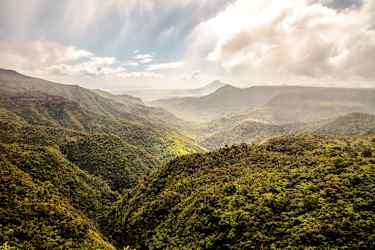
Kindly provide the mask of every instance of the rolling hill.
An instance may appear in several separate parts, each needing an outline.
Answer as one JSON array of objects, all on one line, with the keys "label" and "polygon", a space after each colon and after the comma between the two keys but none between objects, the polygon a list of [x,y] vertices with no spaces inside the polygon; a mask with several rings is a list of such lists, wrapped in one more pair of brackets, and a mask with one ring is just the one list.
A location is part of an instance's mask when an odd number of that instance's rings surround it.
[{"label": "rolling hill", "polygon": [[[371,133],[375,131],[375,116],[373,115],[362,113],[349,113],[349,114],[330,119],[327,119],[314,122],[300,123],[284,124],[280,125],[276,124],[263,123],[254,121],[245,121],[237,123],[233,121],[229,123],[222,119],[218,122],[225,127],[221,128],[215,123],[213,124],[218,132],[201,137],[200,144],[210,150],[242,143],[259,143],[266,139],[283,135],[297,134],[306,132],[323,135],[344,135],[348,136],[357,135],[363,135]],[[205,135],[205,131],[198,131],[201,135]]]},{"label": "rolling hill", "polygon": [[362,113],[352,113],[347,115],[339,117],[331,122],[325,124],[319,128],[315,131],[316,133],[332,135],[357,135],[366,134],[370,133],[375,132],[375,115],[373,115]]},{"label": "rolling hill", "polygon": [[251,121],[246,121],[239,124],[228,130],[216,133],[206,138],[199,143],[207,149],[216,149],[237,144],[245,143],[249,144],[259,142],[265,139],[282,135],[290,134],[299,130],[297,129],[302,129],[302,125],[298,124],[282,125],[276,125],[270,124]]},{"label": "rolling hill", "polygon": [[225,116],[237,116],[242,119],[252,119],[280,124],[302,122],[310,122],[319,120],[332,118],[354,112],[374,113],[373,108],[375,104],[375,89],[369,89],[320,88],[312,87],[278,86],[256,86],[244,89],[236,88],[232,86],[224,86],[213,93],[209,95],[201,97],[178,98],[158,100],[151,103],[155,106],[162,107],[173,113],[177,116],[194,121],[202,122],[206,122],[219,119]]}]

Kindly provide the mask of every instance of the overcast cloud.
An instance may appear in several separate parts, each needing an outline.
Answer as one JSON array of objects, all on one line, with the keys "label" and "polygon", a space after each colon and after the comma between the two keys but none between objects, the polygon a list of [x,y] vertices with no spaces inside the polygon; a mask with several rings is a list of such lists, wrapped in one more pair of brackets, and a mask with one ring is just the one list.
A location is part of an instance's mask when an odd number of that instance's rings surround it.
[{"label": "overcast cloud", "polygon": [[72,0],[51,1],[47,0],[2,0],[0,4],[0,67],[15,69],[25,73],[58,81],[81,84],[86,87],[113,90],[144,87],[167,88],[195,87],[216,79],[221,79],[238,85],[261,84],[308,84],[375,87],[375,4],[373,0],[218,0],[84,0],[80,1]]}]

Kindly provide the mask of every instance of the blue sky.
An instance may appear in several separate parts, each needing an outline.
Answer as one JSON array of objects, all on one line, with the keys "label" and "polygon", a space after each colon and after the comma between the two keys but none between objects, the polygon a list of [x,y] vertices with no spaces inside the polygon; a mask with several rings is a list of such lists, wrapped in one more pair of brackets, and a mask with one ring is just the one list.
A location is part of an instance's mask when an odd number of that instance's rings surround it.
[{"label": "blue sky", "polygon": [[58,1],[44,0],[1,0],[0,5],[0,67],[15,69],[28,74],[62,82],[79,84],[86,87],[119,90],[131,88],[193,88],[217,79],[241,86],[256,84],[290,84],[356,86],[374,87],[375,73],[375,30],[375,5],[373,0],[217,0],[62,0]]}]

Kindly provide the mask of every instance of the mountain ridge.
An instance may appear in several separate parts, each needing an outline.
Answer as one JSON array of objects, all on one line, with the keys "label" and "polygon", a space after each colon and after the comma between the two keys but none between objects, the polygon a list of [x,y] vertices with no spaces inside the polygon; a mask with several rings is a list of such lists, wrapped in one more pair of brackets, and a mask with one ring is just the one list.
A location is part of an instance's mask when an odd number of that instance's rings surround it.
[{"label": "mountain ridge", "polygon": [[[331,118],[336,115],[355,112],[373,113],[373,105],[375,105],[375,89],[334,88],[292,86],[254,86],[247,88],[224,87],[209,95],[201,97],[178,98],[158,100],[151,103],[155,106],[164,108],[179,117],[198,122],[206,122],[228,116],[245,112],[249,112],[249,118],[262,119],[262,114],[256,111],[266,112],[269,117],[276,123],[304,122],[320,119]],[[310,113],[313,117],[309,117]]]},{"label": "mountain ridge", "polygon": [[321,135],[356,136],[369,134],[375,131],[375,115],[360,113],[350,113],[335,118],[306,123],[282,124],[284,125],[262,123],[258,121],[250,121],[246,120],[242,122],[236,123],[232,122],[231,126],[209,135],[200,139],[200,144],[207,148],[212,150],[227,146],[237,145],[242,143],[246,143],[250,144],[255,143],[259,143],[265,140],[275,137],[282,136],[305,133],[309,133]]}]

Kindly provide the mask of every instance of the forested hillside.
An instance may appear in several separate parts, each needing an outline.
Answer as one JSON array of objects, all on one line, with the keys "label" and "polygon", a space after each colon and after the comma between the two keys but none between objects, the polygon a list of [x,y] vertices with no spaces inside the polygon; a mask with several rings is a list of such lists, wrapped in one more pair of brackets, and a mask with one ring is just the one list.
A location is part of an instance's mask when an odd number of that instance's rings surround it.
[{"label": "forested hillside", "polygon": [[13,71],[0,70],[0,89],[2,93],[0,100],[0,107],[16,114],[26,120],[32,125],[39,125],[66,128],[89,132],[112,134],[118,136],[127,143],[136,146],[162,160],[169,159],[174,156],[195,152],[203,150],[180,129],[183,122],[164,110],[145,106],[136,98],[124,96],[115,96],[108,93],[104,94],[98,94],[94,91],[71,85],[63,85],[25,76]]},{"label": "forested hillside", "polygon": [[0,250],[291,250],[375,250],[375,0],[47,0],[0,0]]},{"label": "forested hillside", "polygon": [[101,228],[106,222],[103,217],[115,202],[121,193],[136,185],[139,180],[161,163],[143,149],[125,143],[117,136],[106,134],[90,134],[74,130],[52,127],[31,125],[20,117],[11,112],[2,110],[0,114],[0,147],[2,204],[1,209],[1,240],[21,249],[54,249],[59,248],[114,249],[101,232]]},{"label": "forested hillside", "polygon": [[[53,83],[21,75],[13,71],[0,70],[0,88],[2,92],[0,99],[0,148],[2,204],[0,208],[1,218],[0,243],[8,242],[10,246],[19,249],[114,249],[104,228],[108,227],[106,215],[119,198],[151,172],[156,170],[163,162],[177,156],[204,150],[177,127],[178,120],[172,115],[163,110],[147,107],[138,99],[126,96],[116,96],[106,93],[98,93],[78,87]],[[164,120],[166,116],[172,123],[167,125]]]},{"label": "forested hillside", "polygon": [[[316,134],[329,135],[357,135],[373,133],[375,130],[375,116],[370,114],[360,113],[349,113],[349,114],[330,119],[317,120],[317,121],[305,123],[277,124],[272,124],[254,121],[248,121],[246,120],[241,122],[235,117],[223,119],[214,122],[203,126],[204,127],[196,132],[201,135],[200,144],[209,149],[217,149],[226,146],[244,143],[259,143],[270,138],[278,136],[303,133],[308,132]],[[210,130],[214,132],[210,134]],[[203,135],[208,134],[207,137]]]},{"label": "forested hillside", "polygon": [[[311,249],[371,249],[375,247],[375,208],[374,204],[375,162],[375,120],[372,114],[352,113],[341,116],[338,110],[334,117],[308,122],[279,123],[267,108],[280,97],[268,102],[266,93],[248,102],[268,103],[251,118],[247,110],[206,123],[196,124],[180,120],[163,109],[147,107],[140,99],[124,95],[118,96],[106,92],[53,83],[21,75],[13,71],[0,71],[0,88],[3,92],[0,98],[0,194],[0,243],[18,249],[226,249],[306,248]],[[228,89],[237,92],[237,88],[226,86],[212,96],[220,96]],[[373,102],[369,98],[361,101],[357,95],[353,100],[367,104]],[[267,91],[261,87],[256,91]],[[279,87],[274,94],[285,87]],[[206,152],[205,148],[216,151]]]},{"label": "forested hillside", "polygon": [[375,132],[375,115],[373,115],[362,113],[352,113],[347,115],[339,117],[336,119],[322,126],[316,130],[317,133],[324,134],[349,135],[355,135],[366,134]]},{"label": "forested hillside", "polygon": [[261,142],[262,140],[277,136],[283,135],[291,133],[296,132],[304,126],[299,124],[285,125],[276,125],[264,123],[248,121],[246,121],[237,125],[232,128],[214,134],[208,137],[201,141],[201,144],[208,149],[217,149],[226,146],[231,146],[236,144]]},{"label": "forested hillside", "polygon": [[352,138],[346,137],[326,137],[303,135],[277,138],[258,146],[240,145],[205,154],[197,154],[177,158],[161,168],[159,172],[125,198],[112,213],[111,217],[113,222],[112,234],[120,245],[129,244],[139,249],[265,249],[271,248],[282,249],[290,248],[323,249],[347,248],[352,249],[372,249],[375,245],[374,231],[375,221],[374,191],[375,175],[375,140],[373,136]]},{"label": "forested hillside", "polygon": [[63,156],[56,148],[9,144],[0,144],[1,182],[1,204],[0,208],[1,226],[0,233],[2,242],[8,242],[11,246],[21,249],[50,249],[65,248],[110,249],[114,249],[97,230],[101,219],[100,215],[110,208],[110,204],[116,200],[116,195],[107,184],[100,179],[89,175],[77,166],[65,160]]}]

